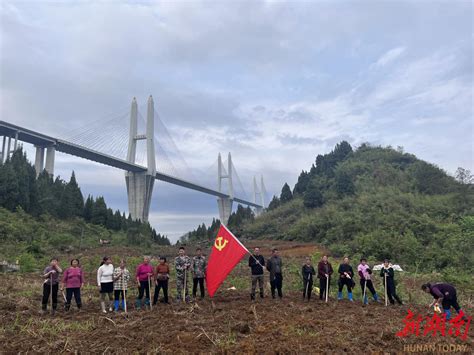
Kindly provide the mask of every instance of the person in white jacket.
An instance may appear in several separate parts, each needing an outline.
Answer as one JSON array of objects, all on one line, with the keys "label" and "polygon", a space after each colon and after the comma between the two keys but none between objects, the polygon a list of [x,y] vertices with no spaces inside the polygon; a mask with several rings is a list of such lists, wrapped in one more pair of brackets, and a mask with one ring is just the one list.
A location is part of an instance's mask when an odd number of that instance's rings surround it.
[{"label": "person in white jacket", "polygon": [[100,290],[100,294],[101,308],[102,313],[107,313],[105,303],[107,294],[109,299],[109,311],[112,312],[113,310],[113,293],[114,289],[113,284],[113,278],[114,268],[110,257],[104,257],[99,268],[97,272],[97,283]]}]

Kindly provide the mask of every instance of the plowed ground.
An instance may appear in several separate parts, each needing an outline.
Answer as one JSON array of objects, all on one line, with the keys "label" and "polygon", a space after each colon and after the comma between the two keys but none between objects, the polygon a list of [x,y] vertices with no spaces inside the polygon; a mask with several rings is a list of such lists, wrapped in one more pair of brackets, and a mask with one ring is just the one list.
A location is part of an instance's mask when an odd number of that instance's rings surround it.
[{"label": "plowed ground", "polygon": [[[373,302],[364,307],[361,302],[337,301],[332,297],[327,304],[315,297],[309,302],[302,300],[301,292],[288,291],[282,300],[274,300],[269,297],[252,302],[246,289],[242,286],[236,291],[226,290],[232,284],[226,283],[214,298],[187,304],[172,302],[168,305],[160,303],[151,310],[135,310],[131,298],[128,313],[100,315],[96,289],[92,287],[83,291],[84,309],[79,313],[74,306],[68,314],[60,306],[56,316],[38,314],[41,300],[41,283],[37,275],[0,275],[0,353],[73,353],[303,353],[399,353],[424,350],[456,350],[470,355],[473,351],[472,328],[466,340],[462,340],[458,337],[427,334],[423,337],[423,327],[420,336],[397,337],[396,333],[405,327],[403,321],[409,309],[422,316],[433,315],[425,306],[387,306]],[[292,246],[282,255],[293,255],[292,248],[298,258],[313,251],[306,246]],[[250,283],[246,274],[242,277],[241,286]],[[130,298],[135,297],[136,289],[130,289]],[[468,307],[464,309],[470,315],[474,309]],[[170,286],[171,296],[175,289]]]}]

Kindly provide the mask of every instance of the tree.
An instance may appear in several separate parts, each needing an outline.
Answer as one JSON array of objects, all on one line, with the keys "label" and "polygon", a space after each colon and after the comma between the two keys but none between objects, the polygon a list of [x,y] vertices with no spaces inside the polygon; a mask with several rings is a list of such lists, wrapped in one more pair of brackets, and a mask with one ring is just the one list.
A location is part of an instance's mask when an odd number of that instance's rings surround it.
[{"label": "tree", "polygon": [[293,195],[303,195],[305,192],[310,181],[310,174],[304,171],[303,170],[300,174],[293,190]]},{"label": "tree", "polygon": [[100,195],[96,200],[94,204],[92,212],[91,221],[94,224],[104,225],[105,226],[107,218],[107,207],[104,198]]},{"label": "tree", "polygon": [[47,171],[43,170],[39,175],[36,181],[37,188],[38,192],[38,203],[40,207],[40,213],[48,213],[53,216],[57,216],[57,212],[59,208],[59,200],[56,199],[54,195],[54,187],[53,189],[54,182],[52,178]]},{"label": "tree", "polygon": [[67,193],[70,197],[71,209],[72,216],[82,216],[84,205],[84,199],[81,191],[78,185],[76,180],[74,171],[73,171],[69,182],[66,186]]},{"label": "tree", "polygon": [[7,161],[4,165],[0,166],[0,206],[8,209],[14,212],[18,204],[18,200],[19,192],[18,182],[15,175],[15,172],[11,164]]},{"label": "tree", "polygon": [[351,145],[346,141],[341,141],[340,143],[336,144],[336,145],[332,153],[334,157],[334,159],[337,163],[342,161],[346,159],[353,151]]},{"label": "tree", "polygon": [[84,207],[83,216],[86,222],[90,222],[92,218],[93,209],[94,205],[94,201],[92,197],[89,195],[88,194]]},{"label": "tree", "polygon": [[275,209],[279,207],[280,205],[280,201],[278,197],[277,196],[273,196],[273,197],[269,204],[267,209],[270,211]]},{"label": "tree", "polygon": [[288,184],[286,183],[285,183],[281,191],[280,198],[281,203],[285,203],[291,201],[293,197],[292,193]]},{"label": "tree", "polygon": [[320,207],[323,205],[324,201],[323,196],[319,189],[313,184],[311,184],[308,188],[304,194],[303,201],[305,207],[311,208],[315,208]]},{"label": "tree", "polygon": [[474,182],[474,176],[472,175],[470,170],[462,168],[463,167],[458,167],[456,171],[455,176],[456,180],[462,184],[465,185],[473,184]]},{"label": "tree", "polygon": [[337,193],[340,197],[348,195],[353,195],[355,192],[355,186],[353,182],[352,178],[347,172],[343,171],[340,171],[336,174],[335,179],[335,189]]}]

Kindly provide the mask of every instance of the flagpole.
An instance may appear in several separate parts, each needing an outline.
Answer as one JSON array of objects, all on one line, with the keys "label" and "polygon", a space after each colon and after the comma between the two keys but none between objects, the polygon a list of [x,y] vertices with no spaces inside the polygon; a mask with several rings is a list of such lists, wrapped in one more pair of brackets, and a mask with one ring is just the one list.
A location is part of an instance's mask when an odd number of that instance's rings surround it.
[{"label": "flagpole", "polygon": [[263,267],[255,256],[249,251],[235,235],[222,223],[221,222],[221,226],[223,226],[229,234],[231,234],[234,238],[239,244],[242,248],[244,248],[249,255],[261,266]]}]

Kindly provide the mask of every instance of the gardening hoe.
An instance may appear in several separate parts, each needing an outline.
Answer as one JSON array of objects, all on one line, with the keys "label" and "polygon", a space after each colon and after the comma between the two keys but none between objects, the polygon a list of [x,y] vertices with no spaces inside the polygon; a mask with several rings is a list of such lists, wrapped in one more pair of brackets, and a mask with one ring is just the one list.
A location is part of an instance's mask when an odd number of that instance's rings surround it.
[{"label": "gardening hoe", "polygon": [[185,264],[184,275],[184,283],[183,287],[182,296],[183,302],[186,302],[185,298],[186,292],[186,277],[187,271],[186,266]]},{"label": "gardening hoe", "polygon": [[51,314],[54,314],[53,303],[53,276],[51,272],[50,277],[50,288],[51,304]]},{"label": "gardening hoe", "polygon": [[64,290],[61,290],[62,295],[65,302],[67,302],[66,296],[65,295]]},{"label": "gardening hoe", "polygon": [[[363,300],[363,306],[365,303],[366,294],[367,284],[367,280],[364,281],[364,287],[363,298],[362,302]],[[367,303],[368,305],[368,301],[367,299]]]},{"label": "gardening hoe", "polygon": [[308,293],[309,287],[309,283],[311,274],[308,274],[308,277],[306,289],[306,294],[305,292],[306,298],[307,296],[309,301]]},{"label": "gardening hoe", "polygon": [[127,313],[127,305],[126,294],[125,281],[123,273],[123,270],[122,272],[122,294],[124,305],[124,312]]},{"label": "gardening hoe", "polygon": [[385,306],[388,306],[388,302],[387,287],[387,275],[384,271],[384,283],[385,299]]},{"label": "gardening hoe", "polygon": [[328,303],[328,299],[329,287],[329,276],[327,276],[326,279],[326,303]]},{"label": "gardening hoe", "polygon": [[148,277],[148,284],[149,296],[149,300],[150,310],[152,310],[151,292],[151,278],[149,274]]}]

